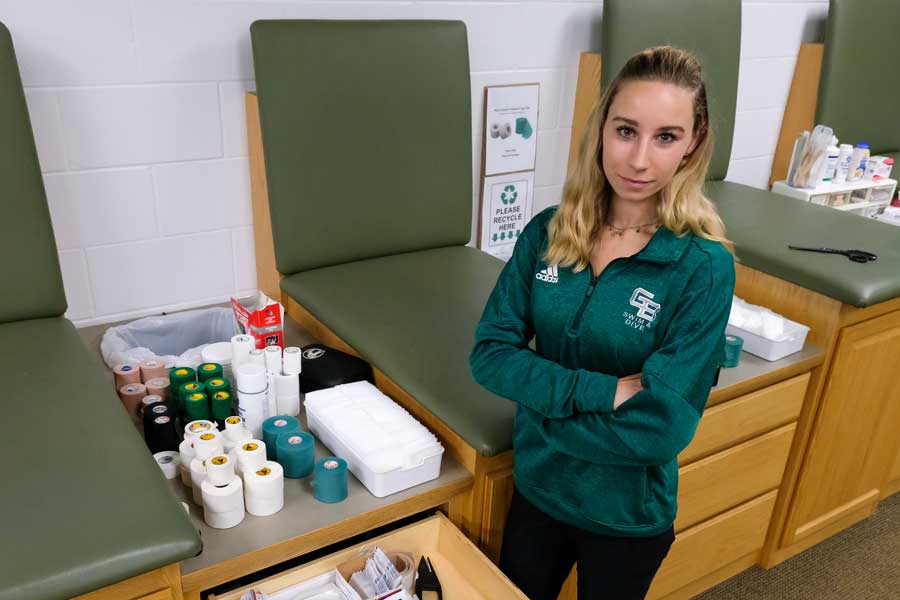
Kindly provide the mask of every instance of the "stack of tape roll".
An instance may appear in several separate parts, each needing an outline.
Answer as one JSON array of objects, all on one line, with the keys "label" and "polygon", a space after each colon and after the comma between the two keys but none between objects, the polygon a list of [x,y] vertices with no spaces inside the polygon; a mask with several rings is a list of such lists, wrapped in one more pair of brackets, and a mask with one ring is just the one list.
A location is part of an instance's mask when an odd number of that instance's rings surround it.
[{"label": "stack of tape roll", "polygon": [[266,461],[262,467],[253,471],[243,471],[245,486],[246,509],[252,516],[270,516],[281,510],[284,505],[284,474],[281,465],[273,461]]},{"label": "stack of tape roll", "polygon": [[270,373],[281,373],[282,365],[282,347],[275,345],[265,346],[264,355],[266,370]]},{"label": "stack of tape roll", "polygon": [[243,419],[238,416],[231,416],[225,419],[224,442],[225,452],[229,453],[245,441],[252,439],[252,433],[245,427]]},{"label": "stack of tape roll", "polygon": [[136,383],[141,383],[140,366],[136,363],[122,363],[115,366],[113,370],[115,379],[115,384],[117,390],[126,385]]},{"label": "stack of tape roll", "polygon": [[139,415],[143,417],[147,409],[150,405],[160,403],[165,404],[164,399],[162,396],[154,394],[149,394],[143,398],[142,398],[139,409]]},{"label": "stack of tape roll", "polygon": [[175,423],[175,416],[170,407],[163,403],[155,403],[147,408],[143,416],[143,426],[146,443],[151,452],[155,453],[163,451],[175,451],[179,445],[179,441]]},{"label": "stack of tape roll", "polygon": [[223,369],[223,377],[232,379],[232,358],[233,354],[232,341],[220,342],[210,344],[201,350],[201,360],[205,363],[216,363],[221,365]]},{"label": "stack of tape roll", "polygon": [[255,340],[252,336],[244,334],[236,335],[231,338],[231,362],[232,370],[235,371],[237,367],[244,363],[249,361],[249,354],[251,350],[255,349]]},{"label": "stack of tape roll", "polygon": [[119,396],[128,414],[133,421],[137,421],[139,407],[143,398],[147,395],[146,388],[142,383],[129,383],[119,388]]},{"label": "stack of tape roll", "polygon": [[284,414],[292,416],[297,416],[300,412],[300,397],[299,376],[296,374],[276,374],[274,377],[274,384],[276,400],[276,410],[278,414]]},{"label": "stack of tape roll", "polygon": [[263,440],[266,445],[266,452],[268,460],[275,460],[276,456],[276,442],[281,434],[300,431],[300,422],[295,418],[288,415],[276,415],[265,420],[262,427],[263,431]]},{"label": "stack of tape roll", "polygon": [[235,476],[235,465],[231,458],[224,454],[218,454],[211,457],[204,462],[207,470],[207,480],[215,486],[220,487],[228,484]]},{"label": "stack of tape roll", "polygon": [[247,363],[248,362],[252,364],[257,364],[265,368],[265,356],[263,350],[257,349],[255,348],[249,352]]},{"label": "stack of tape roll", "polygon": [[279,435],[276,442],[276,460],[282,465],[285,477],[292,478],[302,478],[311,474],[314,467],[314,438],[309,432],[295,431]]},{"label": "stack of tape roll", "polygon": [[211,528],[224,529],[233,527],[242,522],[245,516],[243,485],[241,478],[233,475],[230,481],[226,485],[216,486],[208,478],[201,483],[201,498],[204,511],[204,520]]},{"label": "stack of tape roll", "polygon": [[145,384],[152,379],[166,376],[168,372],[166,366],[161,360],[144,360],[140,365],[141,379]]},{"label": "stack of tape roll", "polygon": [[191,367],[178,367],[169,371],[170,388],[175,402],[175,406],[179,414],[183,416],[183,408],[182,387],[184,384],[196,381],[196,373]]},{"label": "stack of tape roll", "polygon": [[199,505],[202,505],[202,490],[201,488],[203,481],[208,477],[204,460],[199,458],[195,457],[190,464],[192,494],[194,502]]},{"label": "stack of tape roll", "polygon": [[243,419],[247,428],[253,433],[254,437],[262,437],[262,422],[270,416],[268,404],[268,380],[264,366],[247,362],[237,367],[235,373],[238,392],[238,412]]},{"label": "stack of tape roll", "polygon": [[167,479],[175,479],[179,474],[181,463],[181,458],[179,452],[171,451],[163,451],[154,454],[153,456],[166,478]]},{"label": "stack of tape roll", "polygon": [[225,420],[233,414],[232,403],[232,397],[230,392],[225,390],[211,392],[210,398],[211,406],[211,414],[212,418],[220,427],[224,428]]},{"label": "stack of tape roll", "polygon": [[244,473],[262,468],[266,462],[266,447],[263,441],[256,439],[251,439],[236,447],[237,466],[241,473]]},{"label": "stack of tape roll", "polygon": [[198,380],[205,383],[211,379],[221,379],[223,376],[223,368],[221,364],[210,362],[206,362],[199,365],[197,370]]},{"label": "stack of tape roll", "polygon": [[179,454],[181,459],[180,470],[182,484],[186,487],[191,487],[192,485],[191,474],[190,467],[195,456],[195,452],[193,446],[193,439],[187,437],[179,444]]},{"label": "stack of tape roll", "polygon": [[147,381],[145,384],[148,394],[161,396],[165,401],[169,401],[171,398],[169,378],[164,376],[164,377],[153,378]]},{"label": "stack of tape roll", "polygon": [[185,425],[184,432],[184,439],[188,439],[193,442],[200,434],[212,431],[217,431],[216,425],[208,420],[198,420],[189,422]]},{"label": "stack of tape roll", "polygon": [[300,347],[286,347],[283,352],[282,369],[282,373],[285,375],[290,375],[299,376],[302,370],[301,355],[302,355]]},{"label": "stack of tape roll", "polygon": [[208,458],[224,452],[224,446],[222,436],[218,431],[207,431],[196,437],[193,441],[194,452],[196,457],[204,460]]},{"label": "stack of tape roll", "polygon": [[[186,419],[194,420],[209,419],[211,418],[210,402],[208,397],[204,391],[202,392],[191,392],[186,394],[184,398],[184,414]],[[186,386],[197,385],[201,384],[186,384]]]},{"label": "stack of tape roll", "polygon": [[209,378],[205,383],[207,394],[211,396],[215,391],[224,391],[231,392],[231,383],[229,379],[224,377]]}]

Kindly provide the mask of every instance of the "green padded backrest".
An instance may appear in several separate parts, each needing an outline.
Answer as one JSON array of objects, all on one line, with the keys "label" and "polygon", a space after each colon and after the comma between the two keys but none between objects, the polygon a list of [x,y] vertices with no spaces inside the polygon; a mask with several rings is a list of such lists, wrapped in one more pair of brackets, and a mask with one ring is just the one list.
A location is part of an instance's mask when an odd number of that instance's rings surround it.
[{"label": "green padded backrest", "polygon": [[896,66],[900,60],[900,0],[831,0],[829,10],[816,112],[816,122],[831,126],[842,143],[855,144],[860,141],[868,141],[873,155],[900,152],[900,120],[897,115],[897,107],[900,102],[900,78],[896,73]]},{"label": "green padded backrest", "polygon": [[465,24],[455,21],[344,21],[288,20],[254,22],[251,31],[277,271],[288,274],[367,258],[468,243],[471,233],[472,190],[470,78]]},{"label": "green padded backrest", "polygon": [[58,316],[66,311],[66,303],[57,254],[43,183],[24,94],[10,34],[7,28],[0,22],[0,283],[0,323],[33,318]]},{"label": "green padded backrest", "polygon": [[708,176],[712,180],[721,180],[726,176],[730,158],[734,125],[740,57],[741,21],[741,0],[606,0],[603,5],[601,48],[602,63],[601,74],[601,90],[610,83],[627,60],[634,54],[646,48],[661,45],[670,45],[691,51],[699,58],[703,66],[707,88],[710,117],[715,137],[715,148]]}]

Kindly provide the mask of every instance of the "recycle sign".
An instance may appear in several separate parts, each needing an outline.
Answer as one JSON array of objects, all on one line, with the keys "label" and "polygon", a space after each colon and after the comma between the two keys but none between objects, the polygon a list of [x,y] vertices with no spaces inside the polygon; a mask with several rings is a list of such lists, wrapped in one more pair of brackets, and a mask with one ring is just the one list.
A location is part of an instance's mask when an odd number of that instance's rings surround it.
[{"label": "recycle sign", "polygon": [[510,184],[505,186],[500,196],[501,201],[504,205],[513,204],[516,200],[518,195],[516,189],[515,185]]}]

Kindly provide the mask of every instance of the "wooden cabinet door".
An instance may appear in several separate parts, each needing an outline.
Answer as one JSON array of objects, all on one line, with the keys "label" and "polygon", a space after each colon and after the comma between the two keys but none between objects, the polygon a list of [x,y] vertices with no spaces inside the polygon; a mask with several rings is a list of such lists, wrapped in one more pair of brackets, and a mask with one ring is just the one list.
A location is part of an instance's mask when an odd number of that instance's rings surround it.
[{"label": "wooden cabinet door", "polygon": [[806,453],[783,541],[786,545],[824,529],[847,526],[871,514],[877,504],[880,488],[887,482],[900,447],[900,362],[900,310],[841,330],[822,397],[816,422]]}]

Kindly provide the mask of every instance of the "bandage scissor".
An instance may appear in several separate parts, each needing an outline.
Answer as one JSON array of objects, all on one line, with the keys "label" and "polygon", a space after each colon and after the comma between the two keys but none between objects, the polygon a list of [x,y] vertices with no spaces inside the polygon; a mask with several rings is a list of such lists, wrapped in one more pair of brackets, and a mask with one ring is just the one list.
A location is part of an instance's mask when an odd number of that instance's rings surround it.
[{"label": "bandage scissor", "polygon": [[789,249],[815,252],[846,255],[852,262],[865,263],[877,260],[877,255],[863,250],[851,249],[846,250],[829,248],[822,248],[800,247],[789,245]]}]

